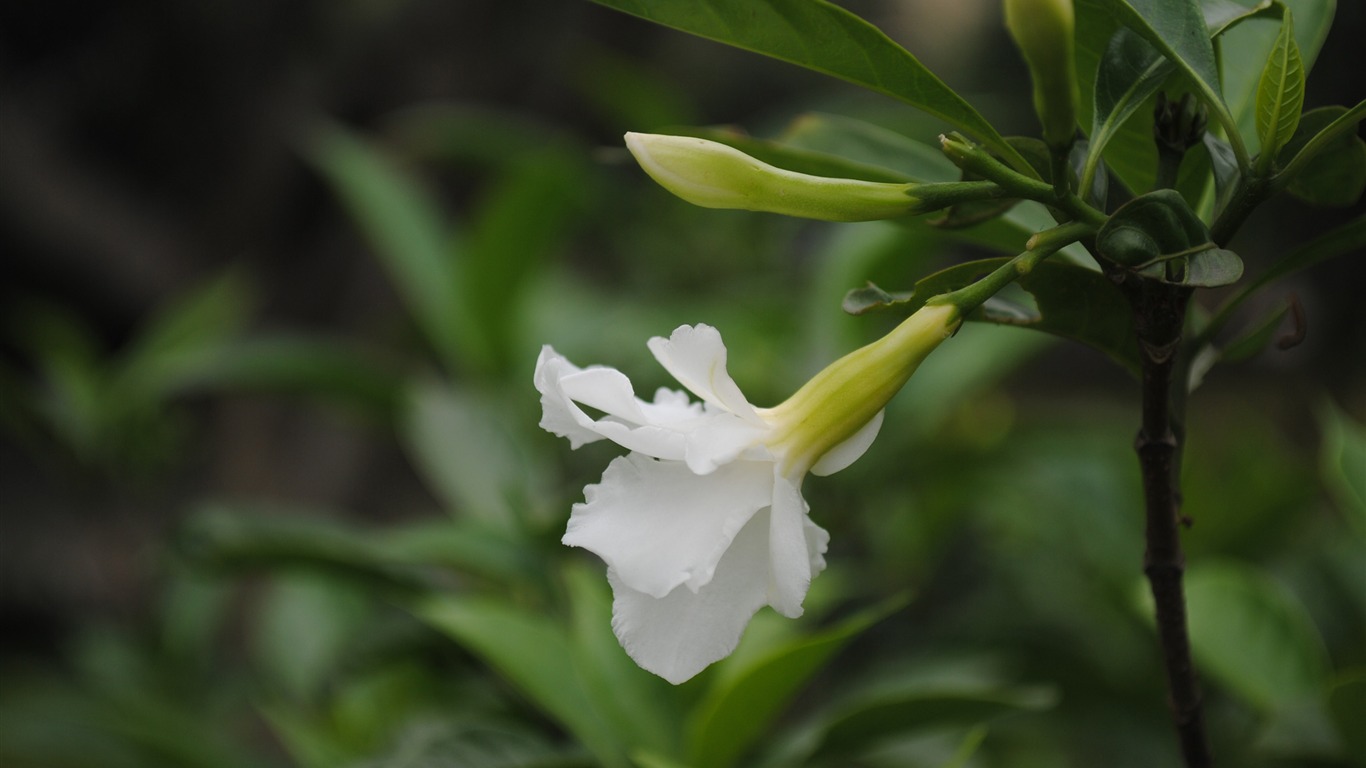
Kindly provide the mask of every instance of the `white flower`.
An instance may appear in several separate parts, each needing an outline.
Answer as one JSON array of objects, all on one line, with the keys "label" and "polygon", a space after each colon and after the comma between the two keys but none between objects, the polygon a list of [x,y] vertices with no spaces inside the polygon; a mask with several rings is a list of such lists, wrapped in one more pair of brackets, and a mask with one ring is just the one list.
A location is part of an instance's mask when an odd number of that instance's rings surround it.
[{"label": "white flower", "polygon": [[880,428],[883,407],[928,353],[958,327],[958,310],[943,304],[922,309],[886,337],[847,356],[821,372],[784,403],[768,410],[752,406],[726,371],[726,350],[716,329],[703,325],[679,327],[668,339],[652,338],[648,346],[662,366],[703,402],[693,403],[685,393],[661,388],[650,403],[635,397],[630,381],[618,371],[603,367],[578,368],[546,345],[534,372],[543,407],[542,428],[570,440],[572,448],[606,438],[632,451],[610,462],[599,484],[585,488],[585,502],[574,506],[562,543],[591,550],[605,561],[614,595],[613,628],[626,651],[642,667],[677,685],[732,652],[752,614],[767,604],[786,617],[799,617],[810,580],[824,568],[828,534],[809,519],[800,488],[807,471],[823,476],[847,467],[867,450]]}]

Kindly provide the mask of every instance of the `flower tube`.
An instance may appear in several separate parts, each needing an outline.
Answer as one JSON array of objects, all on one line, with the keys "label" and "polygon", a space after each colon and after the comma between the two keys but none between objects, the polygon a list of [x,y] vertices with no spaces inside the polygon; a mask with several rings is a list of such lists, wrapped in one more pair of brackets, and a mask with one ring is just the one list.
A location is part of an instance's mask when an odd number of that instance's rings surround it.
[{"label": "flower tube", "polygon": [[842,358],[823,370],[781,405],[766,409],[752,406],[726,371],[727,351],[716,329],[705,325],[678,327],[669,338],[652,338],[647,345],[663,367],[701,402],[695,402],[684,392],[661,388],[649,402],[636,398],[629,379],[607,367],[578,368],[546,345],[536,363],[535,382],[543,406],[542,428],[569,440],[572,448],[607,438],[631,452],[610,462],[599,483],[585,488],[585,501],[573,507],[563,543],[587,549],[604,559],[614,595],[612,628],[626,651],[640,666],[677,685],[733,651],[751,616],[766,604],[787,617],[799,617],[811,579],[823,569],[828,534],[811,520],[800,488],[807,472],[825,476],[848,466],[866,451],[881,427],[883,408],[929,353],[953,333],[961,322],[961,311],[948,303],[923,307],[885,337]]}]

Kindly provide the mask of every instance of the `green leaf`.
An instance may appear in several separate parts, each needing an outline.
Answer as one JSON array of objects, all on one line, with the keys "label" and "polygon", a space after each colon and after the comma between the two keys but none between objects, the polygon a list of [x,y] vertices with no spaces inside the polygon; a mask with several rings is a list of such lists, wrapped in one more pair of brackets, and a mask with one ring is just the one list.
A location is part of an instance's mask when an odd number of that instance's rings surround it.
[{"label": "green leaf", "polygon": [[942,731],[953,727],[978,726],[1003,715],[1046,710],[1056,705],[1059,696],[1052,686],[1023,686],[1004,682],[992,658],[934,658],[909,667],[875,668],[873,674],[850,687],[802,726],[796,739],[782,752],[783,765],[855,765],[857,758],[886,743],[917,733]]},{"label": "green leaf", "polygon": [[448,636],[479,657],[522,692],[538,707],[566,728],[606,766],[613,768],[628,766],[623,740],[629,735],[616,732],[585,691],[572,659],[574,653],[567,631],[554,620],[541,613],[517,607],[504,600],[441,595],[433,595],[413,602],[409,607],[416,616]]},{"label": "green leaf", "polygon": [[1235,0],[1202,0],[1202,8],[1205,21],[1210,33],[1211,38],[1216,38],[1242,21],[1262,15],[1277,12],[1277,4],[1271,0],[1262,0],[1250,6]]},{"label": "green leaf", "polygon": [[746,660],[740,669],[721,668],[723,675],[693,712],[688,727],[688,750],[691,764],[718,768],[733,765],[755,744],[804,684],[817,672],[849,641],[905,604],[905,598],[897,598],[855,615],[826,630],[785,644],[756,659]]},{"label": "green leaf", "polygon": [[489,355],[464,298],[463,277],[448,248],[448,235],[442,217],[430,197],[412,179],[363,140],[338,126],[327,126],[314,131],[305,154],[323,174],[367,238],[420,329],[446,365],[456,371],[469,365],[485,366]]},{"label": "green leaf", "polygon": [[1268,169],[1274,161],[1276,154],[1292,137],[1299,122],[1303,105],[1306,73],[1293,33],[1293,18],[1288,8],[1284,13],[1283,23],[1261,75],[1256,98],[1256,122],[1258,138],[1261,144],[1261,159],[1258,165],[1264,170]]},{"label": "green leaf", "polygon": [[1366,730],[1361,727],[1362,712],[1366,712],[1366,668],[1358,667],[1342,673],[1331,687],[1328,697],[1328,710],[1344,748],[1344,752],[1351,764],[1360,768],[1366,768]]},{"label": "green leaf", "polygon": [[1351,525],[1359,535],[1366,536],[1366,472],[1361,471],[1366,464],[1366,426],[1356,421],[1331,402],[1320,408],[1319,420],[1323,434],[1320,452],[1320,468],[1324,483]]},{"label": "green leaf", "polygon": [[1183,285],[1208,288],[1219,287],[1235,283],[1242,277],[1244,267],[1241,259],[1235,252],[1218,248],[1208,248],[1193,253],[1188,257],[1184,276],[1180,281]]},{"label": "green leaf", "polygon": [[594,0],[598,3],[669,27],[802,66],[846,80],[903,101],[948,122],[1004,156],[1020,172],[1033,173],[987,120],[908,52],[868,22],[838,6],[819,0],[700,0],[684,3],[673,0]]},{"label": "green leaf", "polygon": [[[1249,145],[1249,151],[1256,152],[1258,138],[1256,101],[1262,73],[1281,32],[1279,20],[1264,13],[1248,19],[1226,31],[1220,38],[1220,52],[1225,100],[1237,126],[1238,132]],[[1309,75],[1335,15],[1336,0],[1278,0],[1294,15],[1294,36],[1305,74]]]},{"label": "green leaf", "polygon": [[189,347],[161,354],[138,366],[128,368],[117,384],[126,391],[153,391],[161,397],[210,392],[250,392],[298,396],[347,406],[387,423],[397,408],[402,381],[398,372],[368,352],[334,340],[282,335],[242,339],[204,347]]},{"label": "green leaf", "polygon": [[530,460],[516,430],[492,396],[463,392],[434,381],[416,381],[410,387],[399,426],[401,440],[415,466],[452,515],[481,519],[508,527],[515,519],[514,514],[523,511],[525,498],[534,497],[542,478],[537,473],[538,464]]},{"label": "green leaf", "polygon": [[142,329],[123,362],[124,375],[137,375],[137,371],[145,366],[155,367],[162,356],[173,355],[189,350],[198,350],[220,344],[235,336],[245,328],[252,302],[251,287],[246,278],[239,270],[231,269],[220,276],[194,289],[158,312]]},{"label": "green leaf", "polygon": [[1366,118],[1366,102],[1361,102],[1351,109],[1338,106],[1315,109],[1304,114],[1295,134],[1281,150],[1278,162],[1282,169],[1276,180],[1277,186],[1284,186],[1290,194],[1311,204],[1330,206],[1348,206],[1354,204],[1366,190],[1366,144],[1354,130],[1357,123]]},{"label": "green leaf", "polygon": [[643,750],[651,754],[679,758],[682,751],[677,690],[662,679],[640,668],[624,651],[612,630],[612,596],[600,565],[588,566],[582,561],[568,563],[563,573],[571,609],[571,635],[573,660],[587,696],[616,732],[629,740],[632,750]]},{"label": "green leaf", "polygon": [[1323,643],[1306,609],[1292,593],[1259,571],[1240,563],[1215,561],[1197,564],[1187,571],[1185,585],[1192,649],[1202,670],[1249,703],[1265,712],[1321,696],[1326,688],[1328,663]]},{"label": "green leaf", "polygon": [[[1139,357],[1130,313],[1123,297],[1108,278],[1095,270],[1055,261],[1045,261],[1016,283],[1027,292],[1033,306],[1003,300],[991,302],[980,311],[969,315],[968,320],[1030,328],[1084,343],[1102,352],[1131,372],[1138,373]],[[844,310],[856,315],[875,310],[891,309],[909,315],[934,296],[966,286],[1010,260],[999,258],[964,263],[928,276],[917,282],[913,292],[890,294],[872,284],[850,292],[844,300]]]},{"label": "green leaf", "polygon": [[[1100,5],[1116,16],[1124,24],[1150,43],[1189,78],[1214,116],[1231,132],[1236,128],[1222,100],[1219,74],[1207,26],[1199,4],[1193,0],[1100,0]],[[1240,138],[1234,133],[1230,139],[1240,159],[1245,156]]]},{"label": "green leaf", "polygon": [[[1082,174],[1083,186],[1093,177],[1106,148],[1137,110],[1149,104],[1149,99],[1157,93],[1174,69],[1171,62],[1161,57],[1154,48],[1134,32],[1122,27],[1115,33],[1101,58],[1095,80],[1094,109],[1087,159]],[[1124,173],[1121,177],[1131,179],[1137,174]],[[1146,165],[1141,172],[1151,173]]]},{"label": "green leaf", "polygon": [[518,305],[528,281],[538,273],[538,265],[563,243],[581,205],[581,198],[592,186],[591,170],[574,155],[554,149],[524,151],[483,193],[470,217],[469,235],[456,244],[464,274],[464,301],[469,307],[469,313],[479,324],[479,336],[504,371],[513,364],[514,340],[520,336]]},{"label": "green leaf", "polygon": [[322,691],[367,616],[369,606],[365,596],[344,583],[310,574],[288,574],[276,578],[264,596],[254,618],[253,647],[256,664],[269,675],[268,682],[290,696],[295,702],[310,702]]},{"label": "green leaf", "polygon": [[1097,234],[1096,242],[1101,255],[1116,264],[1150,278],[1196,287],[1213,287],[1230,284],[1241,278],[1242,261],[1235,253],[1215,247],[1208,229],[1176,190],[1163,189],[1135,198],[1119,208]]}]

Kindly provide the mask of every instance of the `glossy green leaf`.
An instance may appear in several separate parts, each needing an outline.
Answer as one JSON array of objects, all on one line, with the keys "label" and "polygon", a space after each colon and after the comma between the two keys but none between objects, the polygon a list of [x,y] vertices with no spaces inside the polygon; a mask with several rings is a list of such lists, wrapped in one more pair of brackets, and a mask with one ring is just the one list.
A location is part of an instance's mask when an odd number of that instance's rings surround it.
[{"label": "glossy green leaf", "polygon": [[448,249],[448,233],[439,210],[417,183],[367,142],[339,127],[329,125],[314,132],[306,154],[329,182],[369,242],[422,332],[446,364],[457,370],[469,364],[485,365],[488,354],[464,299],[463,277]]},{"label": "glossy green leaf", "polygon": [[1354,204],[1366,190],[1366,144],[1354,129],[1361,120],[1366,119],[1366,101],[1350,109],[1338,106],[1311,110],[1304,114],[1295,134],[1280,152],[1278,163],[1282,169],[1276,180],[1277,186],[1284,186],[1289,193],[1311,204],[1329,206],[1348,206]]},{"label": "glossy green leaf", "polygon": [[1216,38],[1242,21],[1262,15],[1278,13],[1276,3],[1272,0],[1261,0],[1250,6],[1236,0],[1201,0],[1202,12],[1211,37]]},{"label": "glossy green leaf", "polygon": [[1261,145],[1262,160],[1260,164],[1264,169],[1269,168],[1277,153],[1292,137],[1299,122],[1303,105],[1306,73],[1293,33],[1293,18],[1290,11],[1286,9],[1280,32],[1262,71],[1255,102],[1257,134]]},{"label": "glossy green leaf", "polygon": [[[1220,56],[1225,100],[1250,153],[1259,151],[1256,109],[1256,101],[1262,74],[1281,30],[1278,15],[1264,13],[1248,19],[1229,29],[1220,38]],[[1293,15],[1295,40],[1305,74],[1309,74],[1332,24],[1336,8],[1336,0],[1280,0]]]},{"label": "glossy green leaf", "polygon": [[571,660],[574,653],[568,634],[556,621],[542,613],[516,607],[508,601],[446,595],[434,595],[413,602],[409,607],[417,617],[453,639],[482,659],[576,737],[608,768],[628,766],[623,741],[627,734],[618,733],[584,690],[584,683]]},{"label": "glossy green leaf", "polygon": [[842,8],[822,0],[708,0],[684,3],[669,0],[594,0],[603,5],[667,26],[838,77],[910,104],[948,122],[1010,160],[1019,171],[1032,172],[985,118],[909,53],[868,22]]},{"label": "glossy green leaf", "polygon": [[1124,27],[1115,32],[1101,59],[1095,80],[1094,109],[1087,159],[1082,174],[1083,184],[1092,179],[1108,144],[1136,111],[1148,104],[1148,100],[1157,93],[1175,67],[1141,37]]},{"label": "glossy green leaf", "polygon": [[826,630],[788,642],[755,659],[743,659],[740,668],[722,668],[719,679],[694,711],[688,726],[688,752],[691,764],[718,768],[733,765],[755,744],[804,684],[824,666],[845,644],[903,605],[906,600],[899,598],[853,616]]},{"label": "glossy green leaf", "polygon": [[[1211,117],[1230,129],[1235,128],[1232,119],[1223,103],[1218,69],[1207,26],[1199,3],[1194,0],[1101,0],[1101,5],[1116,16],[1120,21],[1151,44],[1188,77],[1210,109]],[[1241,139],[1235,135],[1231,139],[1237,152],[1242,148]]]},{"label": "glossy green leaf", "polygon": [[1184,274],[1180,280],[1181,284],[1193,287],[1215,288],[1236,283],[1242,276],[1244,269],[1241,258],[1235,253],[1226,249],[1208,248],[1192,253],[1187,257]]},{"label": "glossy green leaf", "polygon": [[1116,211],[1096,235],[1096,242],[1101,255],[1116,264],[1150,278],[1196,287],[1215,287],[1236,282],[1242,275],[1242,260],[1233,252],[1217,248],[1211,241],[1208,229],[1176,190],[1166,189],[1146,194],[1130,201]]},{"label": "glossy green leaf", "polygon": [[[1033,306],[1003,300],[991,302],[980,311],[969,315],[969,320],[1030,328],[1077,341],[1101,351],[1135,374],[1140,366],[1129,306],[1110,280],[1098,271],[1055,261],[1046,261],[1036,266],[1033,271],[1016,281],[1028,294]],[[906,293],[888,293],[872,284],[850,292],[845,298],[844,309],[853,314],[888,309],[909,315],[932,297],[970,284],[1008,261],[1002,258],[969,262],[946,269],[918,281],[913,291]]]},{"label": "glossy green leaf", "polygon": [[1205,673],[1254,706],[1268,712],[1287,705],[1321,696],[1326,687],[1328,663],[1323,643],[1304,606],[1289,591],[1259,571],[1240,563],[1215,561],[1196,564],[1187,571],[1185,585],[1192,648],[1199,666]]}]

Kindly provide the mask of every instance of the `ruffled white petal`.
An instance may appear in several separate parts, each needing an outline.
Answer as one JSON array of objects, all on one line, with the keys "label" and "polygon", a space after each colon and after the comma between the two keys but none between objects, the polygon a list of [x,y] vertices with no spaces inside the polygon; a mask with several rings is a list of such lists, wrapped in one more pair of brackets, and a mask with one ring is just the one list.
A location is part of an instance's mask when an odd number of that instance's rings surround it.
[{"label": "ruffled white petal", "polygon": [[732,462],[705,476],[696,475],[680,462],[657,461],[635,453],[611,461],[599,484],[585,488],[586,502],[574,506],[562,543],[587,549],[600,556],[627,587],[658,599],[682,585],[695,591],[712,581],[717,565],[737,534],[756,512],[770,505],[773,488],[773,464],[764,462]]},{"label": "ruffled white petal", "polygon": [[703,324],[695,326],[679,326],[668,339],[656,337],[649,340],[648,347],[663,367],[678,381],[703,400],[756,424],[763,424],[762,420],[729,375],[726,366],[728,352],[716,328]]},{"label": "ruffled white petal", "polygon": [[739,532],[718,565],[710,582],[694,593],[683,584],[662,598],[655,598],[629,587],[614,570],[609,569],[608,577],[614,592],[613,628],[624,649],[641,667],[675,684],[688,680],[707,666],[732,653],[752,615],[767,602],[768,562],[768,514],[766,510],[755,514]]},{"label": "ruffled white petal", "polygon": [[534,376],[534,384],[541,395],[542,413],[540,427],[551,433],[569,440],[572,448],[576,449],[582,445],[603,439],[602,435],[584,424],[585,414],[563,393],[560,383],[564,377],[582,371],[547,344],[542,349],[537,361]]},{"label": "ruffled white petal", "polygon": [[[794,619],[803,613],[802,605],[813,575],[812,543],[808,541],[808,506],[801,495],[799,487],[785,476],[777,475],[774,479],[772,507],[770,512],[768,602],[780,614]],[[824,535],[824,530],[810,524],[817,531]],[[822,542],[818,554],[823,553],[824,547]]]},{"label": "ruffled white petal", "polygon": [[868,423],[852,436],[831,449],[811,467],[810,473],[820,476],[826,476],[845,469],[864,454],[874,441],[878,435],[884,419],[885,411],[879,411]]}]

